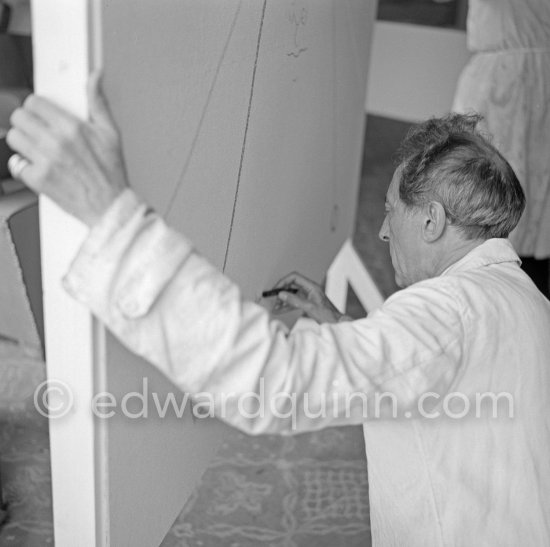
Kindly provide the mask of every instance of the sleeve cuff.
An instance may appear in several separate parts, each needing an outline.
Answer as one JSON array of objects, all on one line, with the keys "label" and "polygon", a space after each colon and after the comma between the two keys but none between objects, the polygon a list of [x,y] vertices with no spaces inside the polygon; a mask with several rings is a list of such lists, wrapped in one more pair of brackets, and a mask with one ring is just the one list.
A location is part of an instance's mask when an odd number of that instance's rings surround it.
[{"label": "sleeve cuff", "polygon": [[[91,228],[85,241],[79,251],[77,257],[82,257],[86,256],[93,257],[97,256],[99,252],[134,215],[139,212],[146,213],[146,206],[130,188],[126,188],[114,201],[96,224]],[[71,271],[76,262],[76,259],[71,266]]]},{"label": "sleeve cuff", "polygon": [[130,189],[126,189],[115,200],[96,225],[93,226],[62,281],[65,290],[74,298],[89,306],[100,317],[113,312],[113,306],[117,307],[122,314],[130,318],[145,315],[177,267],[192,253],[192,246],[183,236],[168,228],[162,219],[156,214]]}]

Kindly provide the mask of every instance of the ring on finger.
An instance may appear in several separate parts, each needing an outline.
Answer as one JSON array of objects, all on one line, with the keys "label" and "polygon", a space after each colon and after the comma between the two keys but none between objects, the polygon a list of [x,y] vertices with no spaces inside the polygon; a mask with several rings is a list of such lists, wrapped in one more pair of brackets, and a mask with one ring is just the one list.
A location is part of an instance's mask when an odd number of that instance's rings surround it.
[{"label": "ring on finger", "polygon": [[20,179],[22,173],[24,169],[30,165],[30,162],[25,158],[18,154],[13,154],[8,161],[8,168],[14,179]]}]

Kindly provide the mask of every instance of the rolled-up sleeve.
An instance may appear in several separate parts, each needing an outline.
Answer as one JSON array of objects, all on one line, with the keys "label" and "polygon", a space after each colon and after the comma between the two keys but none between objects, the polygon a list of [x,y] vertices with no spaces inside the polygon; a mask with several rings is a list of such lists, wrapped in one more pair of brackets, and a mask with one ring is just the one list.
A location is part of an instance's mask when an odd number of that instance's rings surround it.
[{"label": "rolled-up sleeve", "polygon": [[332,425],[361,423],[372,416],[374,394],[390,393],[401,410],[411,407],[422,393],[447,391],[461,364],[464,332],[460,307],[452,291],[443,282],[436,286],[422,284],[396,294],[379,310],[362,320],[322,325],[300,320],[291,331],[279,320],[274,320],[264,308],[243,298],[238,287],[200,255],[185,237],[168,227],[160,217],[141,202],[131,190],[125,190],[91,231],[63,281],[66,290],[86,306],[132,351],[148,360],[182,390],[192,394],[211,393],[214,397],[218,417],[249,433],[295,433]]}]

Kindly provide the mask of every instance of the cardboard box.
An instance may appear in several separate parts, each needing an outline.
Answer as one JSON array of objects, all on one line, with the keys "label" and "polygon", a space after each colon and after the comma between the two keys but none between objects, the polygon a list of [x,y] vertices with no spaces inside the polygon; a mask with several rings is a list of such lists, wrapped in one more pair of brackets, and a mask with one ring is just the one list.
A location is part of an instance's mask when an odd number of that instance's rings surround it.
[{"label": "cardboard box", "polygon": [[29,190],[23,190],[0,197],[0,336],[16,341],[20,344],[38,349],[43,348],[43,323],[41,269],[38,214],[38,197]]}]

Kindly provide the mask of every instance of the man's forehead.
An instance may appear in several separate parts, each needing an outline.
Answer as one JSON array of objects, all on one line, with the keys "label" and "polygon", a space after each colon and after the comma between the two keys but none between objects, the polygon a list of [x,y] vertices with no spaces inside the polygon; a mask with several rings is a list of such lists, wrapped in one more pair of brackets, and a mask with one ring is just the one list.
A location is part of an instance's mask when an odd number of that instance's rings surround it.
[{"label": "man's forehead", "polygon": [[398,199],[399,195],[399,181],[401,177],[402,168],[400,165],[394,172],[390,184],[386,193],[386,201],[390,203],[394,203]]}]

